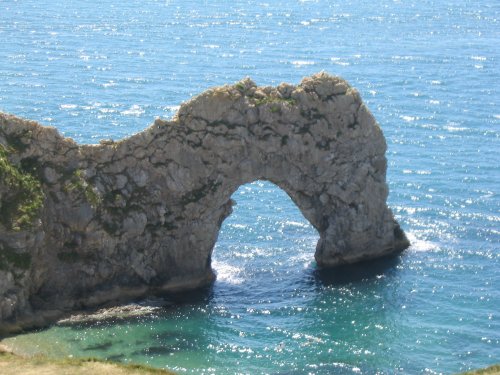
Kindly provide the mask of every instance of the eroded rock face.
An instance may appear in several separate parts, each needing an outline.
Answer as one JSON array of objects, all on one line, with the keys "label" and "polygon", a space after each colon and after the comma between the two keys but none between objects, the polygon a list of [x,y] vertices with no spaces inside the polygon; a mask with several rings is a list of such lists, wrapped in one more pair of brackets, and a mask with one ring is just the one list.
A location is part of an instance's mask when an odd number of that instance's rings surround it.
[{"label": "eroded rock face", "polygon": [[[277,87],[258,87],[248,78],[234,85],[209,90],[182,105],[173,121],[157,120],[145,131],[119,142],[107,141],[97,145],[80,145],[62,137],[55,129],[0,113],[0,182],[0,321],[0,329],[8,330],[45,323],[67,311],[144,295],[151,292],[196,288],[212,281],[211,255],[222,222],[231,212],[231,195],[243,184],[258,180],[270,180],[287,193],[320,235],[315,256],[318,266],[327,267],[379,257],[402,251],[409,243],[386,204],[388,189],[386,182],[386,145],[382,132],[357,92],[342,79],[322,73],[303,80],[298,86],[282,84]],[[43,205],[21,206],[23,196],[32,200],[42,197]],[[17,180],[28,178],[24,184]]]}]

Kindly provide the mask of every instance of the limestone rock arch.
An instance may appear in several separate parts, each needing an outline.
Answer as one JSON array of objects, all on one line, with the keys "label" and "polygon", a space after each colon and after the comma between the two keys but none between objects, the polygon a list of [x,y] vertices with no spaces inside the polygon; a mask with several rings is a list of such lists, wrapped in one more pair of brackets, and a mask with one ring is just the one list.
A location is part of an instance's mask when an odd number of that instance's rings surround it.
[{"label": "limestone rock arch", "polygon": [[[320,235],[315,255],[318,266],[325,267],[356,262],[400,252],[410,244],[387,206],[385,142],[381,129],[362,101],[358,92],[341,79],[321,73],[304,79],[298,86],[282,84],[277,87],[258,87],[248,78],[234,85],[210,89],[183,105],[171,121],[157,120],[146,130],[119,142],[105,141],[98,145],[79,145],[50,128],[5,114],[0,114],[0,156],[6,178],[0,180],[0,200],[3,219],[0,223],[0,307],[0,323],[7,327],[27,326],[45,322],[66,311],[155,292],[195,288],[212,281],[211,256],[222,222],[231,212],[231,196],[241,185],[257,180],[268,180],[286,192]],[[22,197],[43,203],[22,209]],[[31,178],[32,184],[15,183],[16,178]]]}]

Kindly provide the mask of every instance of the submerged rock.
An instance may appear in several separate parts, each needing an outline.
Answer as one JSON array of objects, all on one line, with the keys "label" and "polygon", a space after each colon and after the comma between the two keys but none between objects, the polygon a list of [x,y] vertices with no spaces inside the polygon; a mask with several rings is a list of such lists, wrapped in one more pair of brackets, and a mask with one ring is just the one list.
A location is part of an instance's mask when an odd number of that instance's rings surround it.
[{"label": "submerged rock", "polygon": [[211,256],[222,222],[232,211],[231,195],[242,185],[257,180],[270,180],[287,193],[320,235],[315,255],[319,267],[328,267],[380,257],[402,251],[410,244],[386,204],[388,189],[386,182],[386,143],[380,128],[355,89],[342,79],[322,73],[304,79],[298,86],[282,84],[277,87],[258,87],[248,78],[234,85],[211,89],[183,104],[172,121],[157,120],[143,132],[118,142],[106,141],[98,145],[80,145],[62,136],[54,129],[0,112],[0,307],[0,332],[45,324],[67,312],[114,301],[127,300],[153,292],[195,289],[212,281]]},{"label": "submerged rock", "polygon": [[106,308],[102,308],[96,311],[91,311],[75,313],[66,318],[61,319],[57,321],[57,325],[68,326],[82,324],[91,324],[124,320],[151,315],[160,311],[162,307],[168,305],[165,301],[163,304],[138,304],[134,303]]}]

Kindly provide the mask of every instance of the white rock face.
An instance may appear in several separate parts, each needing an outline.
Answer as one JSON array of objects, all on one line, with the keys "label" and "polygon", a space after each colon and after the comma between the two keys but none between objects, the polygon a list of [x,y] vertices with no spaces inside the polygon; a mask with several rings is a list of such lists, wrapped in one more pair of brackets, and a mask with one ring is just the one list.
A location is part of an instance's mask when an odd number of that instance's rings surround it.
[{"label": "white rock face", "polygon": [[[0,114],[0,143],[8,152],[7,161],[20,170],[29,172],[40,181],[45,200],[38,216],[29,228],[14,229],[0,221],[0,253],[19,254],[29,257],[30,263],[21,267],[0,257],[0,331],[46,323],[66,311],[144,295],[151,292],[190,289],[212,282],[211,256],[222,222],[231,212],[231,196],[241,185],[257,180],[269,180],[287,192],[303,214],[321,235],[314,255],[319,266],[328,267],[380,257],[402,251],[410,244],[386,204],[388,189],[386,182],[386,143],[380,128],[355,89],[339,78],[321,73],[305,79],[297,86],[282,84],[277,87],[258,87],[248,78],[234,85],[211,89],[182,105],[173,121],[156,120],[152,126],[137,135],[119,142],[106,141],[98,145],[79,145],[60,136],[56,130],[5,114]],[[9,188],[5,181],[0,180],[0,201]]]}]

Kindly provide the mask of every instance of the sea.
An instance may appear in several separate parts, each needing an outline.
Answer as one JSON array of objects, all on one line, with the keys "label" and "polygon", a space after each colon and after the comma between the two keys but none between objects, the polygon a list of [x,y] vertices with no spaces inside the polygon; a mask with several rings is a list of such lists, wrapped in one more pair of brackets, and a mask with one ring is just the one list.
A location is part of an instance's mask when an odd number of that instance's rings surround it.
[{"label": "sea", "polygon": [[[388,143],[388,203],[413,245],[398,257],[332,270],[319,270],[313,258],[318,235],[284,191],[264,180],[241,186],[232,197],[238,204],[223,224],[212,257],[217,279],[212,286],[197,292],[165,297],[163,306],[144,316],[54,326],[7,339],[6,343],[22,353],[41,353],[54,357],[96,357],[126,363],[140,363],[188,374],[452,374],[500,362],[500,4],[499,0],[329,0],[70,0],[0,0],[0,110],[56,127],[62,134],[86,145],[104,139],[120,140],[147,128],[156,118],[171,119],[182,103],[211,87],[234,83],[249,75],[258,85],[298,84],[303,77],[322,71],[345,78],[359,92],[381,126]],[[158,302],[134,301],[145,306]]]}]

